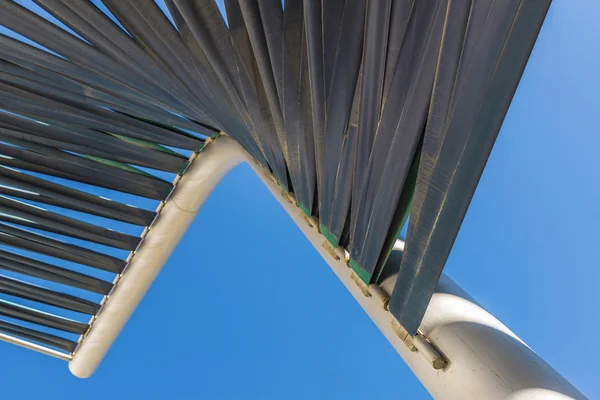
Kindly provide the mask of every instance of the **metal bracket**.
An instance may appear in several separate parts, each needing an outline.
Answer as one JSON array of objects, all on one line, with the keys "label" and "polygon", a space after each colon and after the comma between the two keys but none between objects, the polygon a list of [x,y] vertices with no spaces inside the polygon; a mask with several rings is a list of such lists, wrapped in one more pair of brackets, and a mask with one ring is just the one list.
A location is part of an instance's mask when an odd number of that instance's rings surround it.
[{"label": "metal bracket", "polygon": [[359,288],[365,297],[371,297],[371,294],[368,287],[359,277],[355,272],[352,272],[351,278]]},{"label": "metal bracket", "polygon": [[446,368],[448,364],[447,360],[445,358],[437,349],[422,333],[418,332],[414,338],[414,342],[417,349],[435,370],[438,370]]},{"label": "metal bracket", "polygon": [[389,296],[376,284],[371,284],[367,287],[371,295],[375,298],[381,303],[384,310],[389,311]]},{"label": "metal bracket", "polygon": [[391,328],[410,350],[414,352],[418,350],[415,347],[413,338],[402,326],[394,317],[391,323]]}]

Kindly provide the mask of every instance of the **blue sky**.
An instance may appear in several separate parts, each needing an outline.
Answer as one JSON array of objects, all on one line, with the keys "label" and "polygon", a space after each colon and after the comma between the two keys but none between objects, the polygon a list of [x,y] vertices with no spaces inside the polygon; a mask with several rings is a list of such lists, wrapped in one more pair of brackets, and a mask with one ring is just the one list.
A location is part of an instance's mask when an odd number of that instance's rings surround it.
[{"label": "blue sky", "polygon": [[[83,398],[150,399],[375,399],[386,398],[429,399],[429,395],[248,167],[237,168],[219,186],[122,333],[95,376],[85,381],[70,376],[65,363],[0,342],[2,389],[6,398],[45,399]],[[596,50],[600,41],[600,3],[596,0],[555,0],[544,26],[447,265],[446,272],[591,399],[600,397],[595,360],[600,359],[600,347],[592,345],[600,326],[599,266],[600,180],[599,156],[600,58]]]}]

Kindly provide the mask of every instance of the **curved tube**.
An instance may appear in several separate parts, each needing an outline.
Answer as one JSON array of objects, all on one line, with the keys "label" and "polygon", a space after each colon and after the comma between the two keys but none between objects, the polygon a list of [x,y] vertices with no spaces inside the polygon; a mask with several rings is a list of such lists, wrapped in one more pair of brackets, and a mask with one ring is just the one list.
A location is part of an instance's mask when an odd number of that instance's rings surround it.
[{"label": "curved tube", "polygon": [[[415,350],[401,339],[392,327],[393,315],[383,307],[379,296],[366,296],[363,290],[352,280],[352,269],[347,266],[344,258],[332,256],[324,244],[326,240],[315,226],[310,226],[304,222],[304,214],[297,206],[288,202],[276,184],[266,177],[263,170],[253,163],[248,163],[313,245],[347,289],[434,398],[450,400],[496,400],[517,399],[521,400],[586,399],[583,395],[504,325],[474,300],[446,275],[442,275],[419,330],[442,354],[448,365],[441,369],[435,369],[432,363],[436,358],[429,345],[417,340],[414,344]],[[379,286],[388,296],[398,274],[389,277]],[[394,247],[395,251],[402,251],[404,242],[398,241]],[[369,351],[364,346],[360,351]]]},{"label": "curved tube", "polygon": [[72,359],[69,363],[69,369],[77,377],[86,378],[92,375],[125,325],[194,219],[202,206],[216,186],[229,171],[245,160],[243,151],[233,140],[225,136],[221,136],[207,145],[193,161],[166,202],[114,289],[107,299],[87,334],[82,340]]},{"label": "curved tube", "polygon": [[[369,296],[352,280],[352,269],[347,267],[342,249],[331,252],[324,244],[328,243],[318,230],[318,223],[306,224],[303,213],[278,186],[265,175],[265,171],[259,166],[230,138],[222,136],[207,147],[192,164],[165,205],[145,239],[70,362],[69,367],[73,374],[79,377],[89,377],[95,370],[209,195],[225,174],[245,160],[276,198],[360,305],[435,399],[525,399],[529,400],[554,399],[586,399],[583,395],[546,363],[503,324],[478,304],[446,275],[442,275],[419,330],[428,340],[418,337],[413,346],[408,346],[393,327],[394,317],[382,304],[382,295],[388,295],[397,276],[389,276],[376,290],[381,295]],[[404,243],[398,242],[395,251],[402,251]],[[434,370],[435,360],[444,360]]]}]

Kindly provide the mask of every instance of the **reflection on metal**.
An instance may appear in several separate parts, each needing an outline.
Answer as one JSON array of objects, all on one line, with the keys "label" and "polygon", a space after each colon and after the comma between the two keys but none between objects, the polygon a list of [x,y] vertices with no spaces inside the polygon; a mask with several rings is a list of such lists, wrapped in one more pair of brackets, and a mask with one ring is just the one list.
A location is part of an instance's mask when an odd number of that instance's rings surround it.
[{"label": "reflection on metal", "polygon": [[25,348],[47,355],[67,361],[71,361],[73,355],[65,353],[46,347],[15,337],[1,333],[0,334],[0,340],[6,342]]}]

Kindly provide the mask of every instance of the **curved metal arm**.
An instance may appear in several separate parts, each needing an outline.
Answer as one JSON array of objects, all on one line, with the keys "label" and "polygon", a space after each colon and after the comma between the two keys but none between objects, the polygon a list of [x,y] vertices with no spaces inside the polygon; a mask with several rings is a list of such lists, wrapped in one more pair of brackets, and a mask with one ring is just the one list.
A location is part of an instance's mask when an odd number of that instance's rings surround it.
[{"label": "curved metal arm", "polygon": [[92,322],[89,331],[83,338],[69,363],[69,368],[74,375],[81,378],[86,378],[92,375],[148,290],[156,277],[178,244],[206,200],[225,175],[245,160],[245,153],[237,143],[225,136],[221,136],[207,145],[193,161],[162,208],[156,220],[151,226],[139,247],[97,316]]},{"label": "curved metal arm", "polygon": [[[318,230],[318,225],[308,220],[290,197],[279,188],[237,143],[226,136],[221,136],[206,147],[191,165],[164,206],[135,255],[70,361],[69,368],[74,375],[85,378],[93,373],[128,320],[210,194],[225,175],[245,160],[276,198],[353,296],[431,394],[438,399],[585,399],[585,397],[490,313],[481,307],[448,277],[443,274],[425,315],[416,340],[403,333],[386,306],[385,296],[394,286],[395,276],[389,277],[378,287],[360,285],[362,281],[353,279],[352,269],[347,266],[343,248],[332,249]],[[394,250],[403,251],[402,242]]]}]

